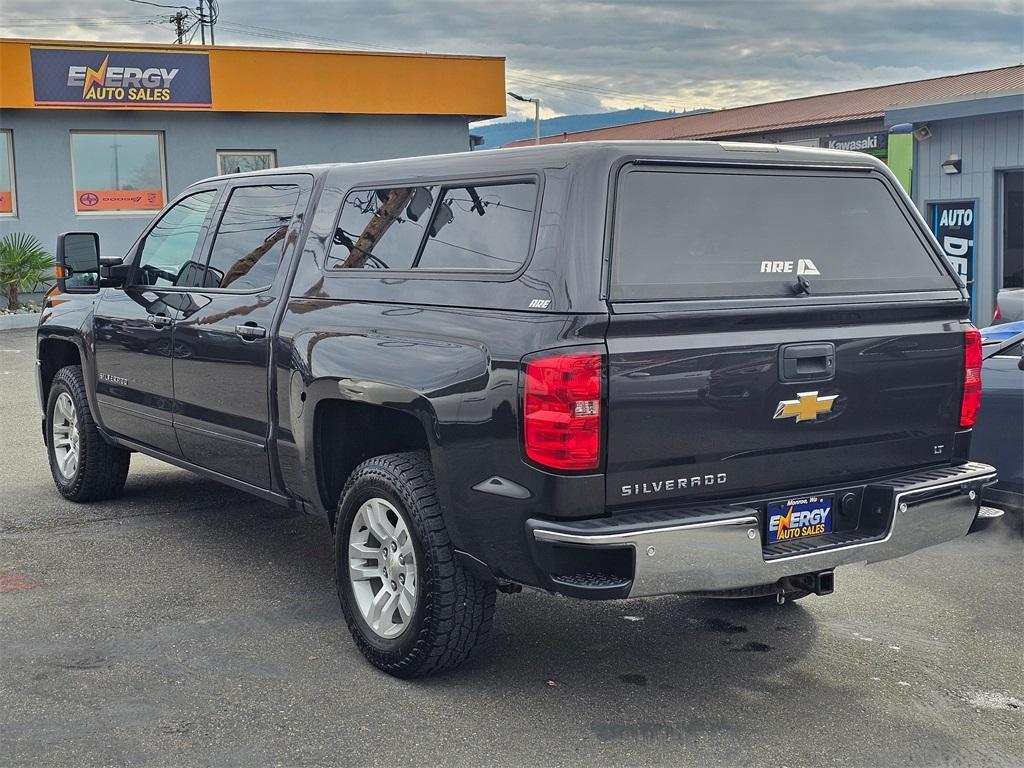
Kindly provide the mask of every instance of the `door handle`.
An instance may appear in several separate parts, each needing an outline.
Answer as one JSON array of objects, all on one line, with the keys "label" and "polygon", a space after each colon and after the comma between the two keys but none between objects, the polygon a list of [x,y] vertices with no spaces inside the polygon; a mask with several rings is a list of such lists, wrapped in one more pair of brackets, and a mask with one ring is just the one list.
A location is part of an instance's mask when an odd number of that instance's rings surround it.
[{"label": "door handle", "polygon": [[149,324],[156,328],[162,328],[171,325],[172,319],[162,314],[151,314],[146,318]]},{"label": "door handle", "polygon": [[832,342],[825,343],[791,344],[781,347],[779,355],[779,377],[782,382],[820,381],[831,380],[835,374],[835,348]]},{"label": "door handle", "polygon": [[266,329],[254,323],[247,323],[235,326],[235,333],[244,340],[254,340],[266,337]]}]

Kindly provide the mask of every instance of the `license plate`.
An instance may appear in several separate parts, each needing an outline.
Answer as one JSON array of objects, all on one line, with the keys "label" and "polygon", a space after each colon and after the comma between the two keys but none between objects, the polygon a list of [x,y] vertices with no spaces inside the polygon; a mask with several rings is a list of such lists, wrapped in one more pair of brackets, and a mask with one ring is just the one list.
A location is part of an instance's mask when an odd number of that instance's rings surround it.
[{"label": "license plate", "polygon": [[832,514],[833,496],[809,496],[768,503],[767,543],[771,544],[823,535],[832,531]]}]

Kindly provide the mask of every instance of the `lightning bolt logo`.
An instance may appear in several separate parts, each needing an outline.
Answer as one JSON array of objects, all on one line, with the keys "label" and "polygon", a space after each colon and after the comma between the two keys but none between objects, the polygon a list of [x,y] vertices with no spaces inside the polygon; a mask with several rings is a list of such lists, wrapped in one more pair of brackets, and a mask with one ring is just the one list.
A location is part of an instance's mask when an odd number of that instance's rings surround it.
[{"label": "lightning bolt logo", "polygon": [[791,519],[793,510],[793,506],[788,506],[785,515],[779,517],[778,526],[778,534],[780,538],[783,532],[790,527]]},{"label": "lightning bolt logo", "polygon": [[97,85],[101,87],[105,86],[105,76],[108,64],[109,55],[104,58],[98,69],[87,68],[83,90],[83,98],[87,95],[93,85]]}]

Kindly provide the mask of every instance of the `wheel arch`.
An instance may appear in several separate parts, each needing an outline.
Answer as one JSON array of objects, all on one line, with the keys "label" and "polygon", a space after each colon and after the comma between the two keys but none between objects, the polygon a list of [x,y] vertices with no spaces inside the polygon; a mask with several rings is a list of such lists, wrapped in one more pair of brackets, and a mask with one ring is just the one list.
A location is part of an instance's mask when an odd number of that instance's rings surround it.
[{"label": "wheel arch", "polygon": [[437,444],[433,410],[421,395],[405,400],[405,407],[398,407],[395,402],[373,402],[326,396],[315,403],[312,415],[311,440],[318,498],[333,529],[339,496],[352,472],[363,461],[380,455],[419,450],[427,452],[436,468],[435,455]]},{"label": "wheel arch", "polygon": [[47,398],[55,376],[61,368],[72,365],[79,365],[84,367],[84,357],[78,344],[69,338],[56,336],[43,336],[39,339],[37,352],[40,369],[40,377],[39,381],[41,405],[45,408]]}]

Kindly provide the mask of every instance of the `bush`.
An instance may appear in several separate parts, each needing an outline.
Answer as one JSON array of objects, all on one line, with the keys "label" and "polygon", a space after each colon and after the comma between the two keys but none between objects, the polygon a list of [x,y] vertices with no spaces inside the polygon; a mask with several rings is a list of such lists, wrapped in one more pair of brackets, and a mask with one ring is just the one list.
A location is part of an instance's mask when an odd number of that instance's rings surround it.
[{"label": "bush", "polygon": [[7,298],[9,310],[16,310],[19,306],[19,291],[23,289],[32,290],[51,279],[55,262],[38,239],[31,235],[23,233],[11,233],[0,239],[0,286]]}]

